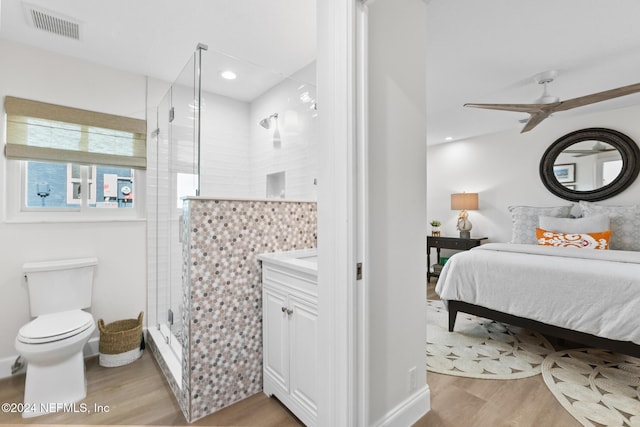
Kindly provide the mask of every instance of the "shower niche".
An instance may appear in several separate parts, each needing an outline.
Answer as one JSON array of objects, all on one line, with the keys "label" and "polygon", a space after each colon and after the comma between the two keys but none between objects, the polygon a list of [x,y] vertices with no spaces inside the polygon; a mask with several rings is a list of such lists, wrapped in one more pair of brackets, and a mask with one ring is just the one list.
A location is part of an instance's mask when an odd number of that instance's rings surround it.
[{"label": "shower niche", "polygon": [[286,176],[284,171],[273,173],[267,175],[267,185],[266,194],[267,198],[279,198],[284,199],[286,195],[285,189]]},{"label": "shower niche", "polygon": [[[187,421],[192,422],[262,390],[262,319],[261,268],[256,256],[261,253],[316,247],[316,187],[313,180],[317,173],[317,112],[315,102],[315,62],[289,76],[279,76],[199,44],[179,76],[171,85],[157,106],[155,130],[150,137],[147,179],[148,233],[148,280],[149,346],[173,391]],[[238,70],[236,85],[244,78],[271,81],[271,86],[238,97],[228,90],[219,76],[220,64]]]}]

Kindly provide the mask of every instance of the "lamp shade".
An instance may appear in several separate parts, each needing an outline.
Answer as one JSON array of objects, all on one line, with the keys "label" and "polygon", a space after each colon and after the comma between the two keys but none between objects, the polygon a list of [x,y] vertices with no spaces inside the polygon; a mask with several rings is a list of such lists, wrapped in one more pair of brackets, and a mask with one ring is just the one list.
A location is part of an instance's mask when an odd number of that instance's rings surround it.
[{"label": "lamp shade", "polygon": [[451,210],[478,210],[478,193],[457,193],[451,195]]}]

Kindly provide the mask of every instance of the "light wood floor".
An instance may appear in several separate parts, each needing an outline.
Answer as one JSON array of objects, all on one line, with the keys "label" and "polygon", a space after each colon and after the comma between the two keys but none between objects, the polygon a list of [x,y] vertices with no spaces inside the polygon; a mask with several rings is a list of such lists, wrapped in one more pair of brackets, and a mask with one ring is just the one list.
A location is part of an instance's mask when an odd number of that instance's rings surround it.
[{"label": "light wood floor", "polygon": [[[225,426],[298,427],[302,425],[280,402],[261,393],[255,395],[191,424],[187,423],[160,369],[149,351],[146,351],[141,359],[126,366],[114,368],[100,367],[97,356],[86,361],[88,396],[83,401],[92,410],[95,404],[109,407],[109,412],[86,414],[70,414],[60,413],[25,419],[18,414],[0,413],[0,425],[37,424],[68,425],[106,425]],[[20,375],[0,381],[0,403],[22,402],[24,390],[24,375]]]},{"label": "light wood floor", "polygon": [[[581,426],[557,401],[545,385],[541,375],[517,380],[490,380],[465,378],[428,372],[427,379],[431,395],[431,411],[417,422],[413,427],[497,427],[506,426],[529,427],[577,427]],[[439,299],[435,291],[435,280],[427,286],[427,299]]]},{"label": "light wood floor", "polygon": [[[548,390],[540,375],[520,380],[483,380],[428,373],[427,378],[431,393],[431,411],[417,422],[413,427],[497,427],[504,426],[533,427],[580,427],[579,423],[564,410]],[[99,366],[97,358],[87,359],[88,396],[84,401],[91,410],[95,404],[109,407],[109,413],[75,414],[57,413],[29,419],[22,419],[19,414],[0,413],[0,424],[127,425],[189,426],[152,355],[147,350],[141,360],[127,366],[116,368],[104,368]],[[302,426],[300,422],[277,400],[259,393],[251,397],[200,420],[193,424],[201,426],[241,426],[274,427]],[[21,402],[24,390],[24,374],[0,381],[0,403]],[[428,299],[437,299],[434,289],[435,283],[430,283],[427,290]]]}]

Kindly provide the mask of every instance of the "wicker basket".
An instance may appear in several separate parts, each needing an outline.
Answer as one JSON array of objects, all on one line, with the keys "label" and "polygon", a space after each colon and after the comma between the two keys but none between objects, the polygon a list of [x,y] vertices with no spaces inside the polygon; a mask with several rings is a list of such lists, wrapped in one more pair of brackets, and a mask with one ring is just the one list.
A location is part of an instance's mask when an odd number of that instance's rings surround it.
[{"label": "wicker basket", "polygon": [[100,331],[99,350],[99,365],[107,367],[112,367],[121,366],[132,362],[140,358],[142,354],[143,344],[142,326],[143,312],[140,313],[137,319],[128,319],[116,321],[105,325],[102,319],[98,320],[98,326]]}]

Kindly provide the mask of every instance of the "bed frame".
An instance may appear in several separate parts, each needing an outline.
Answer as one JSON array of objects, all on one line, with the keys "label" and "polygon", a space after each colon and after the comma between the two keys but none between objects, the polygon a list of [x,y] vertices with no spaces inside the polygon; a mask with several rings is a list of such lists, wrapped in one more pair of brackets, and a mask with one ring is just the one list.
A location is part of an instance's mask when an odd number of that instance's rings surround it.
[{"label": "bed frame", "polygon": [[449,322],[449,332],[453,332],[458,311],[524,328],[536,331],[545,335],[550,335],[561,339],[586,345],[592,347],[601,348],[615,352],[621,353],[636,357],[640,357],[640,345],[627,341],[623,341],[613,340],[577,331],[567,329],[547,324],[526,318],[520,317],[497,311],[480,306],[457,300],[448,300]]}]

